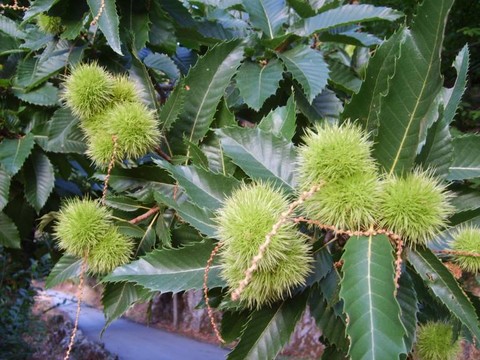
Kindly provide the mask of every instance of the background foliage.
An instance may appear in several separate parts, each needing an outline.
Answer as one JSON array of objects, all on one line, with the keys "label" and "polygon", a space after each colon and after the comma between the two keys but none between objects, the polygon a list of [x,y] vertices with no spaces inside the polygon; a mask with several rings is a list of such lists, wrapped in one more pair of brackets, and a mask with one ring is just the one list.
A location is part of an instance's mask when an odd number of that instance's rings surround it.
[{"label": "background foliage", "polygon": [[[229,332],[243,310],[229,300],[216,262],[210,270],[209,287],[221,293],[217,306],[228,313],[221,326],[228,340],[240,339],[229,359],[274,358],[286,343],[307,304],[324,334],[325,358],[383,359],[403,356],[412,350],[417,322],[450,319],[467,339],[479,338],[478,303],[464,287],[464,279],[456,280],[433,251],[448,249],[455,228],[465,224],[480,224],[480,196],[477,179],[480,175],[480,138],[476,133],[462,133],[477,128],[478,32],[469,1],[425,0],[421,6],[414,1],[371,1],[374,5],[351,5],[339,0],[151,1],[106,0],[97,26],[90,23],[100,10],[99,1],[40,0],[19,3],[29,7],[26,12],[5,7],[0,14],[0,243],[4,256],[27,266],[21,259],[49,257],[56,263],[46,282],[50,287],[78,275],[81,261],[58,251],[49,235],[52,219],[63,198],[77,196],[100,197],[105,171],[94,167],[84,154],[86,147],[78,120],[59,101],[65,77],[77,63],[96,61],[113,73],[126,74],[135,82],[145,103],[157,114],[163,137],[155,152],[135,161],[118,163],[111,174],[107,205],[114,211],[120,231],[136,239],[135,259],[100,280],[107,284],[103,297],[107,326],[133,303],[150,299],[155,292],[174,292],[202,288],[203,271],[215,243],[215,212],[241,181],[262,180],[272,182],[293,196],[296,190],[296,150],[305,129],[317,123],[356,119],[373,135],[375,156],[385,171],[401,174],[417,166],[435,168],[438,176],[448,181],[457,211],[450,220],[452,227],[438,235],[431,248],[407,249],[398,296],[384,292],[382,277],[365,284],[367,271],[374,266],[387,281],[394,276],[392,246],[384,236],[352,238],[345,248],[323,245],[325,232],[314,231],[315,269],[306,286],[295,290],[293,296],[277,304],[250,312],[242,329]],[[39,20],[40,14],[61,18],[61,26],[48,33]],[[385,316],[372,324],[356,313]],[[470,58],[470,90],[462,104]],[[150,209],[156,209],[146,219],[130,222]],[[444,21],[453,5],[444,43]],[[341,255],[345,265],[341,271],[333,265]],[[387,334],[390,346],[384,346],[383,335]],[[393,335],[389,331],[394,324],[398,330]]]}]

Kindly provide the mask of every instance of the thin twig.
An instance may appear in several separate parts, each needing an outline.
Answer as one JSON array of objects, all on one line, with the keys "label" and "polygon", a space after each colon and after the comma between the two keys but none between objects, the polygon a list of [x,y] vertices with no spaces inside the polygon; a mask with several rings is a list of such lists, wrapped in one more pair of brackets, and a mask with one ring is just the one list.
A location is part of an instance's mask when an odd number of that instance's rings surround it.
[{"label": "thin twig", "polygon": [[145,213],[134,218],[129,221],[130,224],[136,224],[146,219],[152,215],[158,212],[161,209],[157,206],[154,206]]},{"label": "thin twig", "polygon": [[266,250],[270,244],[273,238],[277,233],[280,228],[288,219],[298,206],[302,204],[306,200],[309,198],[316,192],[320,189],[321,185],[314,185],[310,190],[303,192],[297,200],[290,204],[288,210],[282,213],[278,221],[273,225],[272,229],[265,237],[264,244],[260,245],[259,250],[256,256],[254,256],[251,264],[249,268],[245,271],[245,275],[244,279],[240,282],[237,288],[232,292],[231,297],[234,301],[238,300],[241,294],[250,282],[253,276],[253,273],[257,270],[259,262],[260,262],[264,255]]},{"label": "thin twig", "polygon": [[113,145],[112,158],[111,156],[110,162],[108,166],[106,177],[105,177],[101,201],[102,205],[106,205],[106,199],[108,188],[108,186],[111,175],[115,162],[117,154],[117,147],[118,145],[117,138],[114,134],[112,137]]},{"label": "thin twig", "polygon": [[101,16],[102,15],[105,8],[105,0],[101,0],[101,2],[99,10],[97,14],[94,18],[91,23],[91,26],[95,26],[98,22]]},{"label": "thin twig", "polygon": [[172,160],[170,156],[166,153],[159,147],[155,147],[154,151],[164,159],[169,162]]},{"label": "thin twig", "polygon": [[73,347],[74,342],[78,328],[79,319],[80,315],[82,299],[83,297],[83,288],[84,282],[87,263],[87,255],[86,253],[82,261],[81,270],[79,279],[80,279],[78,290],[77,299],[77,307],[74,325],[70,339],[68,347],[64,360],[68,360]]},{"label": "thin twig", "polygon": [[207,313],[214,331],[217,338],[221,343],[225,343],[225,342],[221,335],[214,318],[213,314],[213,310],[210,305],[209,301],[208,290],[208,276],[210,268],[213,262],[215,256],[218,252],[222,244],[220,241],[212,251],[206,265],[204,274],[203,291],[207,309]]}]

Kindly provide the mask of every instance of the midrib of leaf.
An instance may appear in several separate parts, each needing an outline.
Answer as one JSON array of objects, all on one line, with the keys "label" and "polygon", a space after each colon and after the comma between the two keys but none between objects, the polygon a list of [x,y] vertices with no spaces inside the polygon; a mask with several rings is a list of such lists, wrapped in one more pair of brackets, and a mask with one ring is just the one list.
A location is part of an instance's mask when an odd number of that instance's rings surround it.
[{"label": "midrib of leaf", "polygon": [[17,147],[15,155],[13,160],[13,164],[15,164],[19,153],[19,149],[22,142],[21,140],[17,142]]},{"label": "midrib of leaf", "polygon": [[258,83],[258,92],[256,93],[260,94],[261,90],[262,78],[263,73],[266,67],[267,66],[262,66],[262,67],[259,74]]},{"label": "midrib of leaf", "polygon": [[[168,112],[164,118],[164,119],[169,120],[171,116],[171,114],[177,111],[177,106],[181,106],[181,104],[183,101],[184,96],[180,96],[180,95],[174,97],[174,103],[171,107],[169,112]],[[163,125],[162,123],[162,132],[168,130],[167,125],[168,125],[166,120]],[[181,83],[176,86],[180,86],[182,85],[182,81]],[[178,118],[178,113],[177,116],[176,118]],[[160,110],[163,110],[163,106],[162,109]],[[162,105],[165,106],[165,105],[166,104]]]},{"label": "midrib of leaf", "polygon": [[[120,301],[116,301],[114,307],[113,305],[113,310],[115,310],[111,313],[113,313],[117,312],[121,302]],[[122,288],[119,299],[122,299],[124,294],[127,283],[125,282],[122,287]]]},{"label": "midrib of leaf", "polygon": [[[187,270],[181,270],[179,271],[175,269],[169,268],[162,268],[160,273],[157,275],[173,275],[171,274],[179,275],[183,275],[203,271],[206,269],[203,267],[199,267],[197,268],[190,268]],[[142,274],[140,273],[135,275],[131,274],[124,274],[114,275],[112,279],[108,278],[104,280],[110,282],[121,281],[125,281],[121,278],[132,276],[139,277],[145,276],[149,277],[153,275],[149,274]],[[220,268],[222,266],[219,264],[208,267],[210,271]],[[146,260],[145,261],[152,267],[156,268],[156,266],[152,264]],[[115,280],[115,277],[120,277],[120,280]]]},{"label": "midrib of leaf", "polygon": [[223,150],[221,146],[220,147],[220,143],[219,146],[220,156],[221,160],[222,172],[224,176],[227,176],[226,172],[226,168],[225,163]]},{"label": "midrib of leaf", "polygon": [[472,171],[476,171],[480,170],[480,167],[451,167],[448,169],[453,170],[451,169],[456,170],[463,170]]},{"label": "midrib of leaf", "polygon": [[373,312],[374,314],[373,307],[372,293],[371,274],[371,265],[372,263],[371,258],[372,252],[371,248],[372,244],[372,236],[369,236],[368,245],[368,252],[367,256],[368,266],[367,276],[368,282],[368,288],[369,306],[370,310],[369,314],[370,324],[370,328],[371,348],[375,348],[374,343],[375,345],[374,333],[373,329],[376,327],[374,327]]},{"label": "midrib of leaf", "polygon": [[262,10],[264,14],[267,21],[269,32],[269,36],[272,40],[274,38],[273,29],[271,25],[270,18],[269,19],[268,14],[265,8],[262,0],[259,0],[260,4],[261,4]]},{"label": "midrib of leaf", "polygon": [[[262,163],[259,159],[254,156],[250,150],[237,141],[233,137],[229,138],[236,143],[242,148],[255,159],[258,163]],[[269,174],[270,173],[276,178],[282,182],[288,187],[286,188],[291,188],[292,186],[292,185],[285,181],[283,178],[279,177],[275,174],[269,169],[265,167],[265,170],[268,170]]]},{"label": "midrib of leaf", "polygon": [[147,235],[149,230],[153,227],[153,224],[158,217],[159,216],[158,212],[157,212],[150,223],[149,224],[144,234],[137,247],[137,249],[135,252],[135,258],[137,255],[139,250],[142,246],[145,239]]},{"label": "midrib of leaf", "polygon": [[[425,258],[421,252],[416,252],[417,256],[421,257],[424,261],[424,263],[428,265],[429,269],[431,269],[433,273],[436,273],[435,269],[430,265],[429,261]],[[444,281],[442,276],[439,276],[437,280],[439,279],[443,285],[449,289],[450,289],[450,286]],[[465,313],[462,306],[460,306],[460,308],[464,316],[468,318],[469,317],[467,313]],[[459,285],[459,290],[468,298],[467,296],[461,287]]]},{"label": "midrib of leaf", "polygon": [[[306,80],[306,86],[307,84],[309,88],[308,90],[310,90],[311,90],[310,84],[308,79],[309,79],[305,72],[299,67],[298,67],[294,61],[287,57],[286,58],[297,70],[301,72],[303,76]],[[306,92],[307,90],[308,89],[304,89]]]},{"label": "midrib of leaf", "polygon": [[[274,321],[277,315],[284,306],[285,302],[283,302],[277,309],[264,328],[263,327],[262,334],[263,334],[265,330],[269,328],[269,327]],[[254,343],[255,346],[252,346],[250,352],[249,350],[248,354],[251,354],[251,350],[256,349],[259,342],[262,337],[260,336],[259,335]]]},{"label": "midrib of leaf", "polygon": [[[369,129],[371,116],[375,102],[375,97],[372,97],[369,106],[367,121],[365,125],[365,129]],[[374,88],[373,93],[377,93],[377,91],[376,91],[379,86],[380,82],[380,77],[376,76],[375,84]],[[397,49],[396,47],[392,46],[389,51],[385,56],[386,60],[390,55],[391,53],[396,51]],[[394,57],[395,65],[399,57]],[[388,85],[387,87],[387,93],[388,91]],[[379,94],[379,96],[382,96],[382,94]],[[383,96],[386,96],[386,94],[383,94]],[[395,69],[396,64],[393,68]],[[400,47],[400,52],[401,50],[401,45]]]},{"label": "midrib of leaf", "polygon": [[[432,52],[428,64],[428,70],[424,78],[420,94],[417,98],[414,109],[411,114],[406,128],[402,137],[402,139],[389,172],[389,175],[392,175],[397,163],[399,159],[400,154],[403,148],[407,135],[415,117],[420,101],[419,101],[422,97],[429,78],[430,73],[432,69],[433,59],[435,56],[437,48],[435,47]],[[438,21],[435,33],[437,34],[436,42],[438,38],[439,30],[440,26],[442,22]]]},{"label": "midrib of leaf", "polygon": [[[214,82],[218,76],[219,72],[217,71],[216,73],[209,84],[207,90],[204,95],[200,104],[200,106],[197,112],[190,134],[189,141],[193,143],[193,137],[199,117],[202,111],[205,102],[208,97],[211,87]],[[188,161],[190,153],[190,144],[188,147],[186,156],[187,158],[185,165],[188,165]]]}]

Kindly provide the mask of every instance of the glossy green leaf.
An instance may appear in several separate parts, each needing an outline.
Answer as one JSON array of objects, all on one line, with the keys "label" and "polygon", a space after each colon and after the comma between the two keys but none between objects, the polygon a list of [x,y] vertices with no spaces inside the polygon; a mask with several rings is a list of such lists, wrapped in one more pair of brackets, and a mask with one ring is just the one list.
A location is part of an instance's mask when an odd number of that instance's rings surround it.
[{"label": "glossy green leaf", "polygon": [[189,140],[184,139],[185,143],[186,141],[186,146],[190,148],[190,154],[191,164],[198,167],[205,169],[208,169],[208,159],[206,155],[205,155],[199,145],[193,143],[188,141]]},{"label": "glossy green leaf", "polygon": [[0,31],[12,37],[21,39],[25,38],[26,34],[22,29],[20,29],[17,23],[9,18],[1,14],[0,15]]},{"label": "glossy green leaf", "polygon": [[48,276],[45,283],[45,287],[48,289],[53,287],[73,278],[76,278],[80,275],[81,271],[82,260],[68,254],[62,256],[58,262],[55,265]]},{"label": "glossy green leaf", "polygon": [[310,17],[316,15],[316,11],[311,7],[310,1],[306,0],[287,0],[288,4],[303,18]]},{"label": "glossy green leaf", "polygon": [[[156,166],[143,166],[138,168],[128,169],[123,169],[116,167],[113,170],[110,177],[109,185],[117,192],[121,192],[143,188],[149,190],[154,188],[163,186],[163,183],[171,181],[168,174],[163,170]],[[95,174],[94,177],[103,182],[105,178],[105,174]]]},{"label": "glossy green leaf", "polygon": [[366,72],[366,77],[362,84],[359,92],[353,96],[349,103],[346,104],[344,112],[342,114],[342,118],[354,121],[358,120],[367,131],[375,131],[379,124],[379,120],[378,116],[382,99],[388,92],[389,79],[394,75],[397,61],[400,54],[400,46],[405,41],[408,31],[404,28],[394,34],[377,49],[374,56],[369,60]]},{"label": "glossy green leaf", "polygon": [[[181,291],[202,289],[205,266],[215,245],[210,239],[203,242],[177,249],[158,249],[151,252],[139,259],[116,269],[109,275],[103,279],[103,282],[119,282],[126,281],[137,284],[152,291],[159,291],[163,293],[170,292],[176,293]],[[208,286],[211,288],[225,286],[223,281],[219,276],[220,266],[215,262],[210,268]]]},{"label": "glossy green leaf", "polygon": [[283,68],[281,64],[277,59],[270,60],[268,64],[263,66],[259,64],[251,62],[245,62],[239,69],[236,79],[236,83],[245,102],[248,106],[257,111],[261,108],[266,99],[273,95],[278,88],[279,83],[283,75]]},{"label": "glossy green leaf", "polygon": [[180,72],[178,68],[175,64],[171,59],[171,58],[164,54],[153,53],[150,54],[143,60],[146,66],[155,70],[162,72],[167,76],[173,81],[177,80],[180,76]]},{"label": "glossy green leaf", "polygon": [[219,209],[225,197],[229,195],[240,183],[237,179],[219,174],[212,173],[204,169],[193,166],[175,166],[163,160],[155,160],[156,164],[168,171],[181,187],[183,187],[186,193],[195,204],[213,210]]},{"label": "glossy green leaf", "polygon": [[151,221],[150,220],[148,226],[146,229],[137,247],[137,249],[135,255],[147,253],[151,251],[155,246],[156,238],[156,233],[154,224],[157,220],[159,216],[157,212],[153,217]]},{"label": "glossy green leaf", "polygon": [[116,225],[116,229],[122,234],[129,237],[141,239],[145,236],[145,230],[141,227],[135,224],[132,224],[127,221],[119,221],[114,225]]},{"label": "glossy green leaf", "polygon": [[84,137],[79,127],[79,120],[71,114],[71,111],[67,108],[59,108],[48,122],[45,134],[35,134],[35,140],[43,149],[49,152],[60,153],[74,153],[83,154],[87,148]]},{"label": "glossy green leaf", "polygon": [[295,134],[296,128],[296,106],[295,101],[293,95],[292,95],[287,102],[286,106],[278,107],[270,112],[267,116],[265,116],[259,124],[258,127],[266,132],[270,132],[276,136],[285,138],[287,140],[291,140]]},{"label": "glossy green leaf", "polygon": [[3,209],[7,204],[9,200],[9,193],[11,181],[11,177],[5,170],[0,167],[0,211],[4,210]]},{"label": "glossy green leaf", "polygon": [[210,237],[215,237],[216,231],[216,225],[213,219],[214,217],[214,213],[208,209],[202,208],[192,203],[183,191],[176,186],[164,184],[162,186],[155,189],[154,196],[157,201],[164,204],[177,211],[180,217],[202,233]]},{"label": "glossy green leaf", "polygon": [[417,248],[416,250],[408,252],[408,260],[426,284],[436,296],[462,323],[477,339],[480,339],[480,328],[476,313],[474,308],[467,296],[460,287],[450,272],[432,252],[427,249]]},{"label": "glossy green leaf", "polygon": [[348,350],[349,342],[346,336],[346,325],[344,320],[336,314],[334,307],[328,302],[318,285],[314,285],[311,291],[309,303],[311,314],[313,316],[318,327],[322,332],[323,337],[327,340],[328,344],[333,345],[338,349],[342,349],[346,353]]},{"label": "glossy green leaf", "polygon": [[405,330],[400,320],[400,307],[394,295],[395,288],[394,279],[395,275],[393,249],[388,238],[384,235],[365,237],[352,237],[347,241],[342,258],[344,262],[342,267],[343,275],[341,285],[340,296],[344,302],[344,309],[348,319],[347,328],[347,333],[351,341],[350,345],[349,354],[353,359],[398,359],[401,353],[406,353],[405,345],[403,339]]},{"label": "glossy green leaf", "polygon": [[241,339],[234,349],[227,357],[228,360],[247,360],[270,359],[275,359],[277,355],[287,343],[294,330],[297,323],[305,309],[308,297],[308,290],[294,297],[268,307],[253,312],[242,333]]},{"label": "glossy green leaf", "polygon": [[0,164],[7,173],[12,176],[16,174],[20,169],[23,165],[25,161],[30,154],[34,146],[34,137],[31,133],[21,138],[15,139],[4,139],[0,144]]},{"label": "glossy green leaf", "polygon": [[149,39],[149,32],[150,24],[148,11],[146,9],[143,11],[130,11],[123,13],[120,19],[120,25],[119,29],[123,32],[127,33],[128,42],[130,42],[135,50],[139,50],[145,47],[146,43]]},{"label": "glossy green leaf", "polygon": [[11,248],[15,248],[20,249],[20,235],[17,228],[15,224],[7,215],[0,211],[0,245]]},{"label": "glossy green leaf", "polygon": [[138,211],[142,206],[139,202],[132,198],[127,196],[121,195],[107,195],[105,203],[107,206],[112,208],[128,212],[131,212]]},{"label": "glossy green leaf", "polygon": [[453,148],[453,161],[450,167],[447,180],[457,180],[472,179],[480,176],[480,136],[475,134],[468,134],[454,138],[452,142]]},{"label": "glossy green leaf", "polygon": [[325,87],[329,76],[329,71],[328,66],[323,57],[322,53],[305,45],[301,45],[278,55],[285,65],[287,69],[298,82],[302,88],[310,104],[318,94],[320,94]]},{"label": "glossy green leaf", "polygon": [[[101,15],[98,22],[98,26],[104,35],[109,45],[117,54],[122,55],[120,38],[119,33],[119,19],[116,8],[116,4],[115,0],[104,0],[105,5]],[[103,3],[95,0],[86,0],[89,6],[91,11],[92,17],[94,17],[99,13],[100,7]]]},{"label": "glossy green leaf", "polygon": [[457,78],[453,87],[451,88],[444,89],[444,97],[445,109],[444,116],[447,123],[451,123],[453,120],[463,94],[465,91],[467,84],[467,78],[469,66],[469,60],[470,54],[468,46],[466,44],[458,54],[454,61],[453,66],[456,70],[457,74]]},{"label": "glossy green leaf", "polygon": [[266,37],[273,39],[280,31],[288,16],[285,0],[243,0],[242,4],[249,16],[249,20],[253,26],[262,30]]},{"label": "glossy green leaf", "polygon": [[223,339],[228,343],[235,341],[241,336],[242,331],[249,319],[250,311],[244,310],[240,312],[232,311],[222,311],[221,328],[221,334]]},{"label": "glossy green leaf", "polygon": [[362,81],[349,66],[347,66],[337,61],[334,61],[329,64],[330,73],[329,80],[336,88],[351,94],[354,93],[358,93],[362,85]]},{"label": "glossy green leaf", "polygon": [[31,3],[31,4],[27,11],[25,12],[24,17],[24,21],[28,20],[41,13],[46,12],[54,5],[61,0],[36,0]]},{"label": "glossy green leaf", "polygon": [[170,95],[165,103],[161,108],[159,113],[159,117],[161,126],[162,133],[169,131],[171,127],[178,117],[183,108],[184,100],[186,93],[183,80],[181,80]]},{"label": "glossy green leaf", "polygon": [[407,272],[403,272],[399,280],[399,287],[397,293],[397,300],[401,309],[401,319],[406,331],[404,338],[407,351],[410,352],[415,341],[416,328],[417,324],[417,314],[419,311],[418,301],[413,282],[410,276]]},{"label": "glossy green leaf", "polygon": [[355,29],[350,31],[340,32],[332,31],[320,33],[318,39],[323,42],[333,42],[340,43],[362,47],[370,47],[381,44],[382,40],[375,36],[371,34],[364,32],[359,32]]},{"label": "glossy green leaf", "polygon": [[167,52],[169,55],[174,54],[177,47],[177,40],[175,34],[175,28],[172,19],[163,10],[158,2],[152,2],[150,5],[149,15],[151,23],[149,35],[149,43],[152,48],[156,50],[161,50]]},{"label": "glossy green leaf", "polygon": [[290,192],[294,190],[295,183],[294,172],[296,158],[295,149],[292,143],[286,140],[265,132],[257,128],[224,128],[216,131],[224,151],[243,171],[253,179],[269,181],[278,185]]},{"label": "glossy green leaf", "polygon": [[452,88],[443,88],[439,95],[440,99],[438,100],[443,106],[443,111],[439,113],[439,118],[431,127],[428,131],[426,141],[416,161],[422,164],[424,168],[430,167],[434,169],[435,173],[438,177],[444,178],[448,176],[450,166],[453,160],[453,152],[452,141],[449,128],[459,104],[463,93],[465,91],[467,74],[469,61],[469,52],[466,45],[458,54],[453,65],[457,72],[457,78]]},{"label": "glossy green leaf", "polygon": [[321,94],[316,97],[311,104],[300,89],[295,86],[295,98],[298,108],[307,118],[310,122],[314,124],[326,119],[329,120],[337,119],[343,108],[342,104],[334,92],[327,88],[323,90]]},{"label": "glossy green leaf", "polygon": [[120,282],[118,283],[107,283],[103,292],[101,302],[102,300],[103,310],[106,320],[102,333],[103,334],[107,327],[115,320],[121,316],[133,305],[138,302],[144,302],[150,300],[153,295],[151,291],[147,290],[140,286],[126,282]]},{"label": "glossy green leaf", "polygon": [[211,140],[201,146],[202,152],[206,155],[208,163],[208,169],[216,173],[220,173],[224,175],[233,175],[237,167],[232,161],[231,159],[227,157],[222,148],[218,138],[215,133]]},{"label": "glossy green leaf", "polygon": [[382,20],[393,21],[403,16],[401,12],[385,7],[375,7],[371,5],[345,5],[340,7],[325,11],[315,16],[303,20],[297,27],[295,33],[301,36],[308,36],[315,32],[324,31],[336,27],[363,22]]},{"label": "glossy green leaf", "polygon": [[188,148],[184,149],[183,137],[186,137],[188,141],[196,143],[202,139],[208,131],[214,117],[218,103],[222,97],[227,86],[236,72],[241,60],[243,56],[243,47],[238,40],[220,44],[209,50],[197,63],[190,71],[185,79],[185,86],[188,91],[185,97],[184,106],[182,111],[179,116],[179,121],[175,122],[167,138],[172,146],[172,150],[176,154],[188,153]]},{"label": "glossy green leaf", "polygon": [[449,124],[442,112],[439,119],[428,129],[426,140],[419,155],[417,157],[416,162],[422,165],[423,168],[432,168],[438,178],[444,178],[448,175],[450,166],[453,159],[452,149],[453,150],[451,142],[452,141],[449,129]]},{"label": "glossy green leaf", "polygon": [[22,101],[35,105],[52,107],[58,105],[58,89],[50,83],[46,83],[38,88],[28,92],[25,92],[21,90],[13,90],[13,94]]},{"label": "glossy green leaf", "polygon": [[455,191],[452,199],[451,200],[451,204],[456,208],[456,212],[459,213],[461,212],[475,210],[480,208],[480,191],[471,189],[463,189],[460,191]]},{"label": "glossy green leaf", "polygon": [[66,66],[76,56],[78,52],[81,52],[81,48],[74,48],[67,40],[59,40],[56,44],[49,56],[43,56],[36,58],[28,58],[19,63],[17,70],[15,81],[15,86],[21,88],[25,91],[30,91],[53,76]]},{"label": "glossy green leaf", "polygon": [[395,74],[390,81],[388,93],[382,100],[379,115],[379,123],[378,134],[375,139],[374,154],[385,171],[390,174],[400,174],[413,168],[418,146],[421,141],[421,130],[427,126],[426,116],[442,85],[442,78],[440,72],[440,54],[442,46],[446,18],[454,0],[447,0],[435,1],[429,0],[420,4],[410,30],[407,30],[405,41],[401,47],[401,54],[397,61]]},{"label": "glossy green leaf", "polygon": [[129,71],[130,79],[134,81],[137,87],[140,91],[141,98],[148,107],[152,110],[159,111],[159,107],[157,99],[157,94],[155,90],[153,85],[152,80],[144,64],[138,58],[136,53],[133,54],[131,69],[130,67]]},{"label": "glossy green leaf", "polygon": [[47,156],[39,151],[35,151],[28,159],[24,170],[25,184],[25,196],[27,200],[38,213],[39,213],[47,201],[50,194],[54,187],[55,178],[54,169]]}]

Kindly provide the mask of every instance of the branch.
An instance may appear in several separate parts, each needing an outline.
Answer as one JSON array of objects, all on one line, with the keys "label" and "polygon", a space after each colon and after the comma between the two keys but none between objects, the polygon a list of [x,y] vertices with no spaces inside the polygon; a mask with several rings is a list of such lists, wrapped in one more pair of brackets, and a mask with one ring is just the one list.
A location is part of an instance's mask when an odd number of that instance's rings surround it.
[{"label": "branch", "polygon": [[129,221],[130,224],[136,224],[146,219],[160,210],[159,206],[154,206],[154,207],[150,209],[145,213],[134,218]]},{"label": "branch", "polygon": [[160,147],[155,147],[154,151],[164,159],[169,162],[171,162],[171,160],[172,160],[170,156],[163,151]]}]

